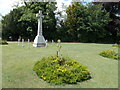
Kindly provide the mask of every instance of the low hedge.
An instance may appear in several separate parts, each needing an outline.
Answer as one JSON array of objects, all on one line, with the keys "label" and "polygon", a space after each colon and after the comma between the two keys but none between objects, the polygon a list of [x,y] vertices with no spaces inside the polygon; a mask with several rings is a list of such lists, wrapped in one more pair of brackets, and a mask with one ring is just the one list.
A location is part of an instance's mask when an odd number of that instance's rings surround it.
[{"label": "low hedge", "polygon": [[120,55],[113,50],[112,50],[108,49],[110,50],[105,50],[99,53],[99,55],[103,56],[104,57],[115,59],[119,59],[118,58]]},{"label": "low hedge", "polygon": [[39,61],[34,65],[33,69],[36,73],[38,77],[48,82],[48,83],[61,84],[65,83],[70,84],[76,84],[78,82],[86,80],[91,78],[90,73],[90,72],[86,66],[81,64],[78,62],[69,58],[61,57],[59,56],[58,58],[55,54],[54,56],[52,56],[45,58],[41,58],[43,59]]},{"label": "low hedge", "polygon": [[119,45],[115,44],[117,45],[112,45],[112,47],[120,47],[120,45]]}]

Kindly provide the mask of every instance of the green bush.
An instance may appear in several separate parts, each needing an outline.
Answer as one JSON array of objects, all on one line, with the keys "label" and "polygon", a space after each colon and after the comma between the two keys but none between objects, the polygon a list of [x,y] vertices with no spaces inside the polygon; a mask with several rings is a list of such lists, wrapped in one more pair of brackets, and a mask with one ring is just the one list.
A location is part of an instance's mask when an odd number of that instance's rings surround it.
[{"label": "green bush", "polygon": [[47,58],[42,58],[42,60],[37,62],[34,66],[33,69],[35,71],[39,78],[40,78],[50,83],[59,84],[67,83],[68,84],[76,84],[78,82],[86,80],[91,78],[90,73],[90,72],[87,68],[86,66],[81,64],[76,61],[69,58],[61,57],[59,56],[58,58],[55,54],[55,56],[51,56]]},{"label": "green bush", "polygon": [[112,45],[112,47],[120,47],[120,45]]},{"label": "green bush", "polygon": [[118,58],[119,55],[113,50],[105,50],[101,52],[98,54],[104,57],[115,59],[119,59]]},{"label": "green bush", "polygon": [[0,41],[0,44],[5,45],[9,44],[6,42],[8,41]]}]

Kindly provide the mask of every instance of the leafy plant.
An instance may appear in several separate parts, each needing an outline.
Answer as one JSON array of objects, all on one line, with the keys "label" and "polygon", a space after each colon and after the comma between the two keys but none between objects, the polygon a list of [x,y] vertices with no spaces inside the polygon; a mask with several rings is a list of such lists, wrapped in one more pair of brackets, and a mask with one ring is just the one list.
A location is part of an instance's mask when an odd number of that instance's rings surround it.
[{"label": "leafy plant", "polygon": [[40,78],[50,83],[59,84],[67,83],[68,84],[76,84],[78,82],[86,80],[91,78],[90,73],[90,72],[86,66],[81,64],[78,62],[69,58],[62,57],[54,55],[55,56],[51,56],[47,58],[42,58],[42,60],[37,62],[34,66],[33,69],[35,71],[39,78]]},{"label": "leafy plant", "polygon": [[116,45],[112,45],[112,47],[120,47],[120,45],[114,44]]},{"label": "leafy plant", "polygon": [[118,54],[113,50],[105,50],[101,52],[98,54],[104,57],[115,59],[118,59]]}]

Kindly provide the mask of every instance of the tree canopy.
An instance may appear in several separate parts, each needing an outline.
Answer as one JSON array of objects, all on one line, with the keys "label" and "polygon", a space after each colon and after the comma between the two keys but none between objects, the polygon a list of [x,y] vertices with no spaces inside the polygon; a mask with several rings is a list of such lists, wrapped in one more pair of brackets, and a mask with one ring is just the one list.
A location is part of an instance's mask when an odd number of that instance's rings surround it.
[{"label": "tree canopy", "polygon": [[[3,39],[9,39],[9,36],[12,36],[13,40],[17,40],[19,37],[20,35],[23,38],[27,39],[29,38],[33,40],[37,33],[37,23],[36,12],[37,14],[39,10],[42,10],[44,16],[43,21],[43,31],[44,31],[43,33],[46,39],[51,39],[55,38],[52,34],[51,36],[51,32],[54,33],[56,32],[56,23],[55,12],[54,12],[56,9],[56,3],[54,2],[48,3],[50,2],[30,2],[26,3],[25,1],[25,6],[20,7],[15,9],[12,10],[14,11],[11,11],[8,15],[4,16],[2,21],[3,25],[2,28],[3,26]],[[14,34],[15,32],[15,36]],[[47,34],[44,34],[45,33]]]},{"label": "tree canopy", "polygon": [[73,40],[85,42],[96,42],[101,41],[102,43],[102,39],[105,38],[106,34],[107,33],[105,29],[105,25],[110,21],[109,14],[109,13],[105,12],[107,11],[100,9],[103,7],[100,5],[94,5],[90,3],[86,5],[86,6],[80,3],[71,3],[73,4],[69,6],[66,11],[67,12],[67,16],[66,25],[68,26],[68,30],[67,30],[73,39]]},{"label": "tree canopy", "polygon": [[[37,23],[36,12],[37,14],[39,10],[42,10],[44,16],[43,21],[43,34],[47,40],[55,40],[60,39],[63,41],[70,41],[77,42],[75,41],[86,42],[92,42],[109,43],[118,42],[114,39],[120,37],[120,33],[115,34],[112,32],[114,28],[114,31],[120,32],[120,25],[118,24],[114,24],[114,27],[110,26],[114,23],[113,21],[113,18],[111,16],[111,12],[115,14],[120,10],[119,6],[114,7],[115,10],[111,11],[106,7],[110,7],[109,6],[101,4],[97,4],[89,3],[85,5],[83,3],[73,2],[66,8],[66,14],[68,15],[61,16],[62,14],[60,11],[56,12],[57,8],[56,6],[56,2],[25,2],[23,3],[26,5],[17,7],[10,12],[10,13],[5,16],[3,16],[2,23],[2,38],[8,40],[10,40],[10,35],[12,38],[12,40],[17,40],[19,37],[20,36],[25,39],[29,39],[34,40],[35,37],[37,33]],[[115,19],[114,20],[118,20],[119,23],[119,19],[119,18]],[[56,16],[59,15],[59,17]],[[112,30],[109,29],[112,28]]]}]

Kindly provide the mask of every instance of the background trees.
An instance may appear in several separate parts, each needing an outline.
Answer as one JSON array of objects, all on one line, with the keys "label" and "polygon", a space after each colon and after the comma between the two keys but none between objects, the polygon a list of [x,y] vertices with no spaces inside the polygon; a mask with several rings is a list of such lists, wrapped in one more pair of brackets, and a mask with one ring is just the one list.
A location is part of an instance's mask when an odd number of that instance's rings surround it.
[{"label": "background trees", "polygon": [[[39,10],[42,10],[44,15],[43,22],[43,35],[44,35],[46,39],[50,40],[54,39],[53,40],[61,39],[63,41],[69,41],[92,42],[111,43],[115,43],[117,42],[119,37],[120,37],[120,30],[119,17],[116,16],[120,10],[119,5],[119,3],[114,4],[110,4],[110,6],[106,3],[99,4],[97,3],[89,3],[85,5],[82,4],[84,3],[73,3],[67,7],[66,12],[66,18],[64,14],[64,20],[62,16],[61,17],[61,12],[55,12],[57,8],[55,2],[26,2],[23,3],[26,5],[18,7],[14,9],[7,15],[3,17],[2,24],[2,29],[3,39],[11,40],[10,39],[9,37],[12,36],[12,40],[17,40],[19,37],[20,36],[25,39],[31,38],[29,39],[34,40],[35,37],[37,33],[37,23],[36,12],[37,14]],[[58,16],[59,14],[59,18]]]},{"label": "background trees", "polygon": [[110,35],[111,39],[110,37],[111,42],[112,42],[116,43],[115,42],[119,43],[120,39],[119,41],[120,35],[120,2],[94,2],[94,4],[99,4],[103,5],[103,9],[104,9],[108,12],[109,12],[110,15],[109,15],[112,20],[108,23],[106,30],[110,33]]},{"label": "background trees", "polygon": [[56,26],[55,12],[54,12],[56,9],[56,5],[55,7],[56,3],[54,2],[51,3],[47,2],[30,2],[28,3],[24,2],[25,4],[26,5],[15,9],[12,10],[14,11],[11,11],[8,15],[4,16],[2,21],[3,25],[2,28],[3,26],[3,39],[5,39],[9,40],[9,36],[12,36],[12,40],[17,40],[19,37],[20,36],[25,39],[31,38],[29,39],[33,40],[37,33],[37,23],[36,12],[37,14],[39,10],[42,10],[44,15],[43,22],[43,31],[44,31],[43,33],[46,39],[51,39],[55,38]]},{"label": "background trees", "polygon": [[[68,26],[68,30],[67,30],[71,36],[73,40],[85,42],[103,42],[106,39],[104,39],[107,33],[106,29],[105,31],[105,26],[110,21],[109,14],[109,13],[105,12],[107,11],[101,9],[102,7],[102,5],[94,5],[90,3],[86,5],[86,6],[80,3],[72,3],[72,5],[70,5],[67,9],[67,16],[66,25]],[[104,40],[102,40],[103,38]]]},{"label": "background trees", "polygon": [[112,37],[114,44],[115,42],[119,43],[120,39],[119,41],[120,37],[120,1],[119,3],[113,2],[115,3],[108,2],[110,3],[103,3],[103,7],[106,11],[110,13],[110,18],[113,20],[110,22],[109,23],[107,26],[107,30],[111,33],[111,37]]},{"label": "background trees", "polygon": [[25,11],[23,15],[21,17],[20,21],[23,22],[25,21],[30,24],[28,26],[32,29],[31,36],[29,36],[34,38],[32,38],[33,40],[37,33],[37,23],[36,12],[37,14],[39,10],[42,10],[43,16],[44,14],[43,23],[43,35],[44,35],[46,39],[50,40],[55,38],[56,36],[55,37],[56,29],[56,23],[55,12],[53,12],[57,9],[55,5],[57,4],[54,2],[48,3],[50,2],[32,2],[26,3],[25,1]]},{"label": "background trees", "polygon": [[18,20],[19,20],[22,14],[21,10],[21,6],[20,8],[12,9],[14,10],[10,12],[10,13],[3,17],[3,20],[1,21],[2,23],[2,38],[8,40],[12,39],[13,40],[17,40],[19,36],[20,33],[21,35],[22,28],[21,30],[21,25],[20,25]]}]

